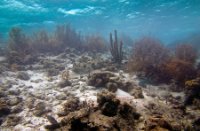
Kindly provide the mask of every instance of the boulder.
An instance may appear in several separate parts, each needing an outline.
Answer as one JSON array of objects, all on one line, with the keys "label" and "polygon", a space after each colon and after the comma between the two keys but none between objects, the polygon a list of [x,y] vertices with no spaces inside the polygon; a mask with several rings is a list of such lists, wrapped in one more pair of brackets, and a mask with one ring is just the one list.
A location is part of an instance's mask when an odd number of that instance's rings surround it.
[{"label": "boulder", "polygon": [[93,86],[99,88],[97,87],[102,87],[106,88],[110,91],[112,92],[116,92],[117,88],[119,88],[127,92],[130,92],[133,87],[133,83],[129,82],[130,81],[125,81],[121,79],[113,73],[109,71],[105,71],[97,70],[93,72],[89,75],[88,82],[87,82],[89,86]]},{"label": "boulder", "polygon": [[18,71],[17,77],[18,79],[25,80],[29,80],[30,78],[29,74],[26,72],[20,71],[19,73]]},{"label": "boulder", "polygon": [[59,87],[62,88],[66,87],[67,86],[71,86],[73,84],[68,80],[61,80],[58,84]]},{"label": "boulder", "polygon": [[46,109],[46,106],[44,102],[40,102],[36,104],[35,109],[33,113],[35,116],[40,117],[49,111]]},{"label": "boulder", "polygon": [[135,97],[134,98],[138,99],[143,98],[144,98],[143,92],[141,87],[134,87],[130,92],[131,95]]}]

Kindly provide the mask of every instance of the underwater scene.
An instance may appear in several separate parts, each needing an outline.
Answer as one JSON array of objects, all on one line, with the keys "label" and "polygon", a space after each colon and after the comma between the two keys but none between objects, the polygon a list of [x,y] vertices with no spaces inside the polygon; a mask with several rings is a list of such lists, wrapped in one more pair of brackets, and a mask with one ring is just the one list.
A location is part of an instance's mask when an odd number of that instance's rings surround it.
[{"label": "underwater scene", "polygon": [[200,131],[200,11],[200,0],[0,0],[0,131]]}]

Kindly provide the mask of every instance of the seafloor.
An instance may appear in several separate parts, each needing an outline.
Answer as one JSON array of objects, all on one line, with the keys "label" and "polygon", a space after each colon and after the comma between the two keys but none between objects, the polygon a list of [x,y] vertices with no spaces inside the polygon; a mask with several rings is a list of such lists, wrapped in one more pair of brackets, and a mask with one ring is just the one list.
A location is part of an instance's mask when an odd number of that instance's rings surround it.
[{"label": "seafloor", "polygon": [[[129,131],[133,130],[140,131],[144,130],[146,131],[153,130],[157,131],[176,130],[181,130],[185,129],[192,130],[195,125],[194,121],[200,117],[200,110],[190,107],[183,109],[181,105],[184,100],[184,92],[174,92],[169,90],[172,85],[158,85],[156,86],[142,83],[140,79],[134,74],[127,73],[127,71],[122,68],[118,69],[111,63],[109,54],[90,54],[88,53],[80,54],[76,51],[72,49],[68,49],[66,52],[56,55],[39,54],[38,60],[34,64],[24,66],[8,68],[8,64],[3,56],[0,57],[1,74],[0,77],[0,131],[27,131],[60,130],[100,130],[104,131],[113,130]],[[138,114],[138,117],[134,116],[132,114]]]}]

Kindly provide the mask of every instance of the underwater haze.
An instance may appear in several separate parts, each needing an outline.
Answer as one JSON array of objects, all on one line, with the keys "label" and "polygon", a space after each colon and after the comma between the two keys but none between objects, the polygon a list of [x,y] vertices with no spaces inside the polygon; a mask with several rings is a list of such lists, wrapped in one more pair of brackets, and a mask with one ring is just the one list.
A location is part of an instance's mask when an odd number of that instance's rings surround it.
[{"label": "underwater haze", "polygon": [[0,0],[0,33],[1,37],[7,38],[9,30],[13,27],[18,26],[29,32],[43,28],[50,30],[58,24],[69,23],[75,28],[83,33],[89,34],[94,33],[99,33],[104,36],[106,36],[114,29],[116,29],[123,33],[127,34],[132,37],[136,38],[140,36],[149,35],[156,37],[167,43],[186,37],[186,36],[200,31],[200,1],[198,0]]},{"label": "underwater haze", "polygon": [[0,131],[200,131],[200,0],[0,0]]}]

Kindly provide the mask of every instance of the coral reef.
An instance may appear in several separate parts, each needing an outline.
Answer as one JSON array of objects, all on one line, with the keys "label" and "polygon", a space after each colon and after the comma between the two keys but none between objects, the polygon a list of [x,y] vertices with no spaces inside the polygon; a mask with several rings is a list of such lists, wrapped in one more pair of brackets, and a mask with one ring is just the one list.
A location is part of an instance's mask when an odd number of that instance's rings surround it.
[{"label": "coral reef", "polygon": [[74,61],[73,67],[73,71],[76,73],[82,74],[85,73],[89,73],[94,70],[96,69],[100,69],[107,66],[109,63],[105,61],[101,58],[97,56],[95,56],[89,57],[86,53],[85,55],[83,54],[75,63]]},{"label": "coral reef", "polygon": [[173,126],[172,122],[170,122],[161,116],[153,116],[149,118],[145,123],[145,131],[181,131],[181,126],[179,126],[175,124]]},{"label": "coral reef", "polygon": [[[158,40],[151,38],[143,38],[135,43],[128,65],[129,71],[125,65],[127,61],[124,55],[123,43],[118,38],[116,30],[113,37],[110,33],[110,48],[111,56],[107,51],[105,46],[106,42],[99,36],[91,36],[82,38],[79,34],[69,26],[58,26],[54,32],[50,34],[46,31],[36,32],[34,37],[26,35],[20,29],[16,28],[11,30],[9,38],[9,47],[7,51],[7,61],[0,59],[0,130],[46,130],[67,130],[78,131],[85,130],[128,131],[139,130],[152,131],[159,130],[164,131],[199,130],[200,116],[199,110],[200,100],[200,77],[197,78],[200,67],[197,63],[197,58],[195,50],[190,46],[184,44],[179,46],[171,52]],[[154,85],[158,82],[167,84]],[[181,88],[178,93],[175,88]],[[130,51],[126,50],[127,56]],[[110,57],[114,58],[111,61]],[[143,77],[136,77],[141,75]]]},{"label": "coral reef", "polygon": [[85,103],[80,102],[80,100],[76,97],[70,97],[67,102],[66,101],[63,105],[63,111],[62,109],[59,113],[58,111],[58,116],[61,116],[59,117],[64,116],[65,116],[69,114],[71,112],[73,112],[79,110],[86,105],[84,105]]},{"label": "coral reef", "polygon": [[113,73],[109,71],[106,71],[96,70],[92,72],[89,77],[88,81],[88,85],[96,87],[102,87],[106,88],[111,91],[115,92],[117,89],[118,88],[122,89],[123,90],[128,92],[131,91],[132,88],[134,88],[134,84],[128,81],[124,81],[120,79],[121,78],[117,76]]},{"label": "coral reef", "polygon": [[108,130],[112,131],[119,130],[128,131],[137,129],[136,128],[136,122],[139,118],[140,116],[133,107],[126,103],[122,103],[117,99],[116,99],[115,95],[109,92],[105,91],[103,91],[97,95],[97,99],[98,105],[97,107],[86,105],[88,104],[81,105],[77,104],[81,102],[78,101],[78,99],[71,100],[66,104],[64,104],[65,110],[69,112],[62,118],[60,122],[58,122],[53,118],[48,118],[49,122],[50,121],[51,125],[46,125],[45,128],[50,130],[54,129],[59,130],[79,130],[77,131],[86,130]]}]

